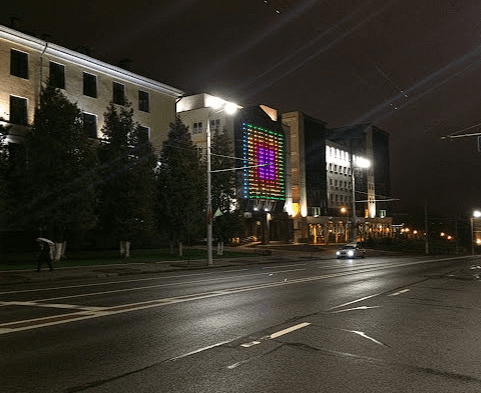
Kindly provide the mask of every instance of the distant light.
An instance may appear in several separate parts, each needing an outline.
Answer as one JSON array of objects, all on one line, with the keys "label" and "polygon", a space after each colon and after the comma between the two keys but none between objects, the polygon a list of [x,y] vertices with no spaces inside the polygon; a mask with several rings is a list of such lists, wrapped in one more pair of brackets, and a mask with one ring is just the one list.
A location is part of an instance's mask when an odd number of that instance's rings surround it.
[{"label": "distant light", "polygon": [[371,166],[371,162],[369,160],[362,157],[357,157],[356,161],[356,165],[361,168],[369,168]]},{"label": "distant light", "polygon": [[477,210],[473,211],[473,216],[474,218],[478,218],[481,217],[481,211]]},{"label": "distant light", "polygon": [[224,108],[226,113],[232,115],[230,114],[234,114],[237,111],[238,107],[235,103],[229,103],[231,102],[227,103],[226,103]]},{"label": "distant light", "polygon": [[447,235],[443,232],[441,232],[440,235],[442,237],[446,236]]}]

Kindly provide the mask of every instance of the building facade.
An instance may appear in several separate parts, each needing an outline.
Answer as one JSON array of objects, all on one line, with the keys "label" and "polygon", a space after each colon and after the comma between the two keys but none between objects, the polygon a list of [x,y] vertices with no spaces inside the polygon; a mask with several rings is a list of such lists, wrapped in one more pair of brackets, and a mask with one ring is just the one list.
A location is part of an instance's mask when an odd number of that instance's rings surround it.
[{"label": "building facade", "polygon": [[130,102],[134,111],[134,120],[144,127],[155,149],[159,149],[167,136],[169,125],[175,118],[175,100],[182,95],[182,91],[115,66],[103,62],[86,55],[0,25],[0,117],[3,125],[12,125],[7,142],[14,143],[20,142],[32,123],[41,88],[48,83],[60,89],[70,101],[76,103],[83,113],[84,126],[88,135],[94,138],[102,138],[103,115],[111,101],[120,106]]},{"label": "building facade", "polygon": [[274,240],[290,241],[292,236],[286,206],[291,205],[290,173],[288,155],[289,149],[288,130],[277,118],[277,111],[263,105],[248,107],[236,106],[237,110],[233,115],[222,109],[232,104],[206,93],[182,98],[178,103],[177,108],[178,117],[189,127],[194,143],[205,152],[207,137],[207,126],[212,134],[215,129],[224,129],[232,142],[236,159],[236,193],[238,206],[244,213],[247,225],[245,236],[252,236],[264,243]]},{"label": "building facade", "polygon": [[[357,228],[357,240],[363,240],[369,237],[384,237],[390,235],[392,221],[388,214],[388,203],[381,200],[389,198],[389,134],[371,125],[341,128],[329,130],[325,123],[297,111],[282,114],[282,120],[290,129],[292,196],[292,206],[290,213],[293,218],[294,241],[317,243],[346,242],[352,240],[353,228]],[[360,169],[357,164],[362,159],[366,159],[373,164],[370,168]]]}]

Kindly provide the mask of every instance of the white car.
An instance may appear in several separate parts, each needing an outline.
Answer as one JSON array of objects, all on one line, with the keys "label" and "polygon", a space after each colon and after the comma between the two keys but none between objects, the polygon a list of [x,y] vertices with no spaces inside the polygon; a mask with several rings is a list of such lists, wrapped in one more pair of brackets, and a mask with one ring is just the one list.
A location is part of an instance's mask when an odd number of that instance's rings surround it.
[{"label": "white car", "polygon": [[366,252],[366,250],[357,244],[346,244],[337,251],[336,252],[336,257],[339,258],[356,258],[360,257],[361,258],[365,258]]}]

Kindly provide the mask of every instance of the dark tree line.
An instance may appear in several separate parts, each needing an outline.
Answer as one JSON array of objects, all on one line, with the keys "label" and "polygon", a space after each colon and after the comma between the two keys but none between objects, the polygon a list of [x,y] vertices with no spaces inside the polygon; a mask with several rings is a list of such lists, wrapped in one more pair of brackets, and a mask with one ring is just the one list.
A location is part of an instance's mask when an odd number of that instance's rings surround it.
[{"label": "dark tree line", "polygon": [[[105,113],[101,140],[92,140],[85,132],[80,109],[66,98],[59,89],[49,86],[42,89],[32,128],[25,138],[25,161],[12,169],[12,158],[6,144],[2,142],[9,131],[0,127],[0,216],[0,229],[19,228],[23,229],[34,228],[39,230],[39,235],[51,238],[56,244],[56,259],[62,257],[68,237],[79,236],[93,229],[118,239],[121,256],[129,257],[130,243],[141,237],[160,233],[171,241],[190,244],[205,236],[206,212],[206,174],[205,159],[193,143],[188,128],[178,119],[170,125],[170,130],[159,156],[156,156],[145,130],[133,120],[134,111],[129,104],[122,106],[110,104]],[[241,224],[240,214],[232,207],[235,200],[233,171],[213,173],[213,210],[221,213],[214,223],[214,230],[220,240],[234,236]],[[235,161],[226,157],[234,154],[224,131],[213,134],[213,154],[213,169],[234,167]],[[16,171],[17,176],[8,176]]]}]

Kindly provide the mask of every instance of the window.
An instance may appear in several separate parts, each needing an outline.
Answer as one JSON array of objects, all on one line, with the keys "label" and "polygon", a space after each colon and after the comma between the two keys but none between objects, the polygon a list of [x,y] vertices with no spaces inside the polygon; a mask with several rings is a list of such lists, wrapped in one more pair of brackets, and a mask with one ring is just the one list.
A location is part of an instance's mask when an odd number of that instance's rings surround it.
[{"label": "window", "polygon": [[210,121],[210,128],[212,132],[217,131],[219,130],[220,126],[220,119],[214,119]]},{"label": "window", "polygon": [[22,125],[28,125],[27,114],[27,99],[14,96],[10,96],[10,120],[9,118],[10,123]]},{"label": "window", "polygon": [[97,77],[94,75],[84,72],[83,75],[83,95],[89,96],[90,97],[97,98]]},{"label": "window", "polygon": [[62,89],[65,89],[65,66],[54,62],[50,62],[49,71],[50,69],[49,78],[49,84],[54,87]]},{"label": "window", "polygon": [[197,123],[193,123],[193,134],[197,134],[202,132],[203,128],[203,123],[201,122],[195,122]]},{"label": "window", "polygon": [[140,111],[149,112],[150,112],[149,103],[149,94],[148,92],[140,91],[139,89],[138,96],[138,108]]},{"label": "window", "polygon": [[150,130],[148,127],[143,126],[139,126],[139,143],[142,144],[146,144],[149,142]]},{"label": "window", "polygon": [[97,116],[92,114],[84,113],[83,114],[83,119],[84,129],[88,137],[93,138],[97,138]]},{"label": "window", "polygon": [[113,82],[113,103],[120,105],[125,105],[125,86],[119,83],[115,82]]},{"label": "window", "polygon": [[11,54],[10,63],[10,74],[21,78],[28,79],[28,54],[26,53],[11,49],[10,54]]}]

